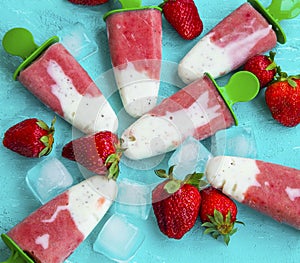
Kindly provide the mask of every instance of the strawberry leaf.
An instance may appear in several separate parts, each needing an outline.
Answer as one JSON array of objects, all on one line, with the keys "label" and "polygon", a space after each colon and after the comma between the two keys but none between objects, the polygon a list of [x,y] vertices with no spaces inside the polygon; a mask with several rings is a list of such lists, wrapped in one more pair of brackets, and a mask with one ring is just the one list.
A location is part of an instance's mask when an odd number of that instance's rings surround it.
[{"label": "strawberry leaf", "polygon": [[296,80],[295,82],[293,79],[289,78],[287,80],[290,86],[292,86],[294,88],[298,87],[297,86]]},{"label": "strawberry leaf", "polygon": [[203,173],[199,173],[195,172],[192,174],[187,175],[184,181],[186,183],[194,186],[198,189],[200,189],[200,187],[204,187],[202,186],[209,184],[205,181],[203,180],[201,180],[203,176]]},{"label": "strawberry leaf", "polygon": [[157,176],[161,178],[169,178],[169,176],[164,169],[159,169],[154,171]]}]

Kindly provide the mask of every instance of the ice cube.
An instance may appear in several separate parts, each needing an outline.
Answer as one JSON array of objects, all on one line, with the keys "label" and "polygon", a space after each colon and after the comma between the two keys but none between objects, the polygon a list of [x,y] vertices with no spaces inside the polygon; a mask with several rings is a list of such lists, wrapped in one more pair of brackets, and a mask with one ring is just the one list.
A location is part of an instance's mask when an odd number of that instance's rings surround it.
[{"label": "ice cube", "polygon": [[114,205],[116,213],[122,214],[145,220],[147,220],[150,212],[151,206],[151,189],[150,185],[145,184],[131,180],[127,179],[123,179],[118,182],[118,194]]},{"label": "ice cube", "polygon": [[83,60],[90,56],[98,51],[98,47],[97,45],[92,39],[89,35],[88,32],[82,23],[77,22],[75,24],[65,28],[58,32],[57,36],[58,35],[60,39],[60,41],[66,48],[78,61]]},{"label": "ice cube", "polygon": [[175,165],[173,172],[175,177],[178,179],[183,179],[188,174],[196,172],[202,172],[204,171],[207,160],[212,157],[211,153],[202,143],[191,136],[188,136],[183,142],[174,152],[171,156],[168,163],[169,167]]},{"label": "ice cube", "polygon": [[253,130],[250,126],[234,126],[229,129],[223,130],[218,131],[215,135],[213,135],[211,139],[212,143],[212,151],[214,155],[227,155],[243,157],[250,158],[256,158],[257,152],[256,142]]},{"label": "ice cube", "polygon": [[137,227],[127,220],[129,219],[124,216],[117,214],[113,214],[107,221],[104,225],[99,233],[97,238],[93,245],[93,249],[97,252],[102,254],[111,259],[118,262],[127,262],[131,260],[134,256],[143,242],[145,237],[142,231]]},{"label": "ice cube", "polygon": [[72,177],[61,161],[54,157],[48,158],[40,162],[28,171],[26,177],[26,181],[28,186],[38,200],[43,204],[50,200],[65,190],[73,184],[73,179]]}]

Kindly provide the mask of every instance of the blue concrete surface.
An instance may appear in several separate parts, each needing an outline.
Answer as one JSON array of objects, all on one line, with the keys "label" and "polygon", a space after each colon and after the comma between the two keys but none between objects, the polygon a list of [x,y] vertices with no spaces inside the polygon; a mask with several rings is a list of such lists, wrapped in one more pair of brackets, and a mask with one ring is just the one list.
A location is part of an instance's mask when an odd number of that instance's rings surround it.
[{"label": "blue concrete surface", "polygon": [[[147,221],[137,220],[135,223],[142,228],[147,237],[132,262],[145,263],[226,262],[272,262],[291,263],[300,261],[300,240],[299,231],[281,224],[242,205],[238,205],[239,209],[238,217],[246,226],[238,226],[239,230],[233,237],[228,247],[223,242],[204,235],[199,220],[192,230],[180,240],[169,239],[161,234],[157,226],[152,211]],[[41,43],[63,29],[79,22],[85,25],[87,32],[100,48],[97,53],[80,62],[94,80],[101,84],[111,77],[111,67],[106,32],[105,23],[102,19],[103,14],[115,6],[115,1],[111,0],[104,5],[93,7],[73,5],[66,0],[45,0],[35,1],[1,0],[0,36],[1,40],[6,31],[14,27],[25,27],[33,33],[37,43]],[[257,142],[257,158],[268,161],[300,169],[300,127],[288,128],[282,126],[272,119],[264,100],[264,89],[254,100],[248,103],[240,103],[234,106],[240,125],[252,126]],[[8,150],[0,144],[0,233],[6,232],[40,205],[26,185],[25,178],[27,171],[41,160],[29,159],[18,155]],[[12,75],[21,60],[6,54],[1,45],[0,50],[0,128],[1,140],[5,131],[14,123],[30,117],[38,117],[50,123],[55,114],[37,100],[19,83],[12,79]],[[177,90],[181,84],[176,75],[176,65],[188,50],[209,30],[219,21],[245,1],[240,0],[222,1],[195,0],[204,24],[204,30],[200,37],[191,41],[182,40],[164,19],[163,22],[163,64],[167,65],[160,94],[161,97],[168,96]],[[283,70],[291,74],[299,74],[300,56],[300,17],[290,20],[281,22],[288,39],[285,45],[278,44],[273,50],[277,53],[276,60]],[[92,246],[103,224],[111,212],[103,220],[95,230],[65,262],[72,263],[81,263],[112,262],[104,256],[93,251]],[[61,159],[77,181],[82,180],[83,176],[77,165],[60,157],[60,152],[63,145],[74,136],[74,132],[69,124],[58,117],[56,125],[56,140],[55,147],[51,155]],[[145,168],[132,163],[121,163],[121,176],[151,184],[157,182],[153,170],[154,166],[165,167],[169,156],[169,153],[164,158]],[[110,98],[118,114],[122,116],[122,106],[116,91]],[[4,261],[10,254],[4,243],[0,241],[0,261]],[[221,84],[227,83],[228,75],[217,80]],[[160,4],[157,0],[142,2],[146,4]],[[262,0],[266,7],[271,1]],[[208,139],[205,143],[210,144]]]}]

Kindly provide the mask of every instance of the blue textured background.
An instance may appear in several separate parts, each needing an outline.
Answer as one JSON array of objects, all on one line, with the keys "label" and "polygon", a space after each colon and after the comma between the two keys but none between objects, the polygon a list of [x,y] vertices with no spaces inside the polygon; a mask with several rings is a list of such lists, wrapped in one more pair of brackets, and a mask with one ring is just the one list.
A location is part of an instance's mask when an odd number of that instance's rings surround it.
[{"label": "blue textured background", "polygon": [[[146,234],[146,239],[132,262],[149,262],[164,263],[199,262],[203,261],[222,262],[300,262],[300,246],[299,231],[279,223],[244,206],[239,205],[239,219],[245,223],[232,238],[228,248],[221,242],[204,235],[199,221],[193,229],[180,240],[170,240],[159,232],[152,211],[147,221],[136,221]],[[37,1],[1,0],[0,39],[12,27],[27,27],[32,33],[39,44],[62,29],[78,22],[84,23],[88,32],[99,47],[98,53],[80,62],[95,81],[111,68],[105,26],[102,15],[114,6],[114,1],[96,7],[76,6],[64,0],[43,0]],[[273,120],[264,102],[264,90],[251,102],[234,106],[241,125],[249,125],[253,128],[257,142],[257,158],[300,169],[300,126],[293,128],[287,128],[280,125]],[[40,160],[23,158],[8,150],[0,144],[0,233],[6,232],[40,205],[26,186],[25,180],[26,172]],[[54,114],[36,99],[20,84],[12,79],[13,72],[20,63],[20,59],[7,55],[1,45],[0,50],[0,128],[1,140],[5,131],[15,123],[29,117],[38,117],[50,123]],[[282,25],[286,31],[288,42],[284,45],[277,45],[274,49],[277,53],[276,61],[288,74],[299,74],[300,54],[299,45],[300,17],[293,20],[283,21]],[[206,0],[195,1],[204,24],[204,30],[200,38],[219,21],[245,1],[239,0],[226,1],[222,0],[210,1]],[[192,41],[183,41],[164,19],[163,24],[163,59],[168,63],[177,63],[199,38]],[[106,217],[84,243],[80,246],[66,262],[74,263],[91,262],[110,262],[107,258],[92,251],[92,245]],[[59,158],[62,145],[72,137],[72,128],[59,117],[56,124],[56,145],[51,155]],[[121,164],[121,177],[127,177],[151,183],[154,177],[152,170],[139,171],[131,169],[127,165]],[[81,180],[82,176],[76,164],[62,160],[76,180]],[[161,96],[165,96],[177,90],[166,82],[162,84]],[[4,261],[9,255],[9,250],[0,241],[0,261]],[[172,79],[171,84],[176,81],[176,71],[171,71],[167,77]],[[220,84],[227,82],[228,75],[218,80]],[[144,4],[159,4],[160,1],[143,1]],[[116,107],[120,107],[118,95],[114,96]],[[262,3],[266,6],[271,2],[265,0]],[[160,166],[164,166],[167,156]]]}]

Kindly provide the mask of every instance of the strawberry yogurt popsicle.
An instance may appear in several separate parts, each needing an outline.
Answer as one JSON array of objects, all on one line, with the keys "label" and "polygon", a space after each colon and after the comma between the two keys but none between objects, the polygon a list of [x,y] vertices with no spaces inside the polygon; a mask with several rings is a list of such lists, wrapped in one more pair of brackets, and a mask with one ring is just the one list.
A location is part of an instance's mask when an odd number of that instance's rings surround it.
[{"label": "strawberry yogurt popsicle", "polygon": [[20,72],[18,79],[30,92],[46,105],[72,125],[80,130],[84,133],[93,133],[102,130],[110,130],[115,132],[117,128],[117,118],[113,110],[108,102],[99,89],[88,74],[62,44],[56,43],[48,48],[35,62]]},{"label": "strawberry yogurt popsicle", "polygon": [[[124,131],[121,137],[123,141],[122,146],[125,148],[124,155],[131,159],[142,159],[147,158],[171,151],[177,148],[189,135],[199,140],[205,139],[221,129],[225,129],[230,127],[236,123],[234,114],[229,104],[224,100],[225,96],[220,91],[213,79],[206,74],[201,78],[188,85],[164,100],[158,105],[138,119]],[[258,91],[258,83],[256,77],[248,72],[241,71],[232,76],[226,87],[227,91],[231,90],[231,93],[234,93],[232,89],[240,88],[242,79],[246,80],[244,90],[240,89],[243,93],[247,90],[246,86],[249,85],[249,90],[253,88],[251,95],[240,100],[241,101],[247,101],[255,97]]]},{"label": "strawberry yogurt popsicle", "polygon": [[295,228],[300,230],[300,170],[272,163],[246,158],[226,156],[218,156],[209,160],[206,169],[205,174],[207,179],[211,185],[222,190],[225,194],[242,203],[258,211],[271,217],[277,221],[287,224]]},{"label": "strawberry yogurt popsicle", "polygon": [[[29,49],[28,54],[17,54],[23,57],[24,61],[15,72],[14,77],[35,96],[48,107],[72,125],[84,133],[89,134],[104,130],[116,131],[118,126],[118,121],[115,113],[107,100],[88,74],[78,62],[58,40],[51,38],[38,48],[31,42],[33,51]],[[15,55],[16,50],[10,48],[12,41],[16,41],[15,36],[22,33],[28,38],[32,37],[31,33],[25,29],[21,28],[14,28],[7,32],[3,41],[3,45],[7,52]]]},{"label": "strawberry yogurt popsicle", "polygon": [[79,245],[92,231],[102,218],[111,205],[117,194],[117,186],[116,181],[103,176],[93,176],[72,187],[42,206],[10,230],[6,236],[12,240],[28,255],[37,263],[62,263]]},{"label": "strawberry yogurt popsicle", "polygon": [[161,9],[155,5],[149,7],[131,8],[114,10],[106,14],[104,18],[106,22],[108,39],[113,70],[116,82],[122,102],[127,113],[134,117],[138,117],[147,112],[156,105],[159,89],[162,52],[162,18]]},{"label": "strawberry yogurt popsicle", "polygon": [[267,51],[276,46],[277,38],[271,24],[249,3],[244,3],[238,8],[225,18],[203,37],[196,44],[183,58],[180,62],[178,68],[178,72],[179,76],[185,83],[189,83],[202,76],[205,72],[209,72],[215,79],[230,72],[244,64],[246,60],[253,56]]}]

